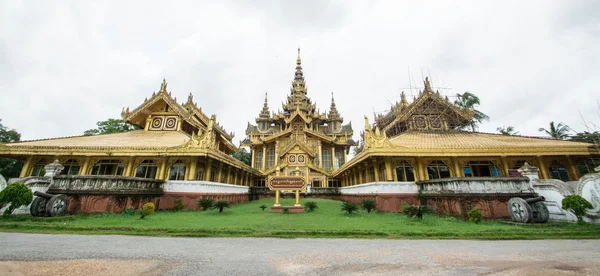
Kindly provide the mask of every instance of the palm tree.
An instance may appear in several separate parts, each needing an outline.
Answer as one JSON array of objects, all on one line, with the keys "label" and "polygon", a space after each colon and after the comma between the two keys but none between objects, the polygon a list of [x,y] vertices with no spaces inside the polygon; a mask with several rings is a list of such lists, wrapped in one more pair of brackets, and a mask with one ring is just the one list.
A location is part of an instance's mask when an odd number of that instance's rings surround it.
[{"label": "palm tree", "polygon": [[466,92],[462,94],[458,93],[457,98],[454,103],[456,105],[461,108],[466,109],[470,109],[474,111],[474,115],[472,120],[470,124],[472,131],[476,131],[476,126],[484,121],[488,121],[490,117],[475,108],[480,105],[480,99],[475,95],[469,92]]},{"label": "palm tree", "polygon": [[497,131],[504,135],[519,135],[521,134],[517,131],[515,131],[515,128],[511,126],[505,127],[504,125],[503,127],[499,127],[498,126]]},{"label": "palm tree", "polygon": [[540,132],[544,132],[551,137],[555,139],[559,139],[564,140],[568,138],[569,137],[570,127],[563,123],[562,122],[557,125],[555,125],[554,121],[551,121],[549,125],[549,129],[542,128],[538,128]]}]

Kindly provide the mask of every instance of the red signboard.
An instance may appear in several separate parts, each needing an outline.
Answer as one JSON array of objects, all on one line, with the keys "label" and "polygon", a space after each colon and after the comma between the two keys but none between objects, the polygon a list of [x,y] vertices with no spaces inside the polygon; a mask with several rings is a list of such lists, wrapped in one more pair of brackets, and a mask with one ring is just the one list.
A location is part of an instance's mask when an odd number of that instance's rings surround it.
[{"label": "red signboard", "polygon": [[269,188],[273,190],[300,190],[304,188],[306,184],[303,177],[281,176],[275,176],[270,179],[270,180],[268,184]]}]

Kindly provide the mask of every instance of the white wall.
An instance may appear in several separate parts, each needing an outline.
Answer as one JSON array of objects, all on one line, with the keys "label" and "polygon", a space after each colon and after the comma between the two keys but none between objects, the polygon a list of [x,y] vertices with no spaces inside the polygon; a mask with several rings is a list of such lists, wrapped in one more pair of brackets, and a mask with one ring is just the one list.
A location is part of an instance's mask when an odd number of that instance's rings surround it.
[{"label": "white wall", "polygon": [[166,181],[163,187],[164,192],[174,192],[205,193],[249,193],[249,187],[236,185],[227,184],[205,181]]},{"label": "white wall", "polygon": [[400,194],[404,193],[409,194],[414,194],[418,193],[418,186],[413,182],[372,182],[368,183],[340,188],[341,194]]}]

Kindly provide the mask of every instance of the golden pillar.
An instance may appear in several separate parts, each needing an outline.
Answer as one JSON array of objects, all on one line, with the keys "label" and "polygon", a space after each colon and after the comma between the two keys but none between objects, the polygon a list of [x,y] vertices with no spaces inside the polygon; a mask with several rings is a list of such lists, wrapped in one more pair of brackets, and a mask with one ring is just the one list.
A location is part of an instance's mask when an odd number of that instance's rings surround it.
[{"label": "golden pillar", "polygon": [[508,177],[509,175],[509,170],[507,158],[506,156],[501,156],[501,163],[503,168],[503,172],[504,176]]},{"label": "golden pillar", "polygon": [[167,159],[166,157],[162,165],[163,170],[163,174],[162,179],[165,180],[169,180],[170,174],[170,167],[168,163],[169,161],[168,157]]},{"label": "golden pillar", "polygon": [[133,166],[135,161],[134,159],[130,157],[127,161],[127,165],[124,174],[124,176],[130,177],[134,175],[132,175]]},{"label": "golden pillar", "polygon": [[374,182],[379,182],[379,172],[378,165],[376,159],[373,160],[374,174]]},{"label": "golden pillar", "polygon": [[28,156],[25,160],[24,164],[20,173],[19,178],[22,178],[28,176],[28,172],[31,166],[32,161],[33,157],[32,156]]},{"label": "golden pillar", "polygon": [[215,181],[221,183],[223,167],[223,163],[220,162],[218,168],[217,180]]},{"label": "golden pillar", "polygon": [[364,178],[366,178],[365,172],[364,174],[363,171],[362,165],[358,167],[359,180],[359,184],[367,183],[366,182]]},{"label": "golden pillar", "polygon": [[276,201],[274,205],[275,206],[281,206],[280,203],[280,191],[278,190],[276,190]]},{"label": "golden pillar", "polygon": [[394,181],[394,179],[392,171],[392,159],[390,158],[385,158],[384,160],[385,164],[386,176],[385,174],[386,181]]},{"label": "golden pillar", "polygon": [[571,156],[567,156],[567,160],[569,168],[570,174],[572,177],[571,181],[575,181],[579,179],[581,177],[578,170],[576,166],[576,162],[573,160]]},{"label": "golden pillar", "polygon": [[318,150],[319,158],[319,162],[318,167],[321,168],[322,168],[323,157],[322,154],[322,146],[320,141],[319,140]]},{"label": "golden pillar", "polygon": [[226,178],[226,181],[224,181],[228,184],[232,184],[232,175],[231,171],[232,167],[230,166],[228,166],[228,170]]},{"label": "golden pillar", "polygon": [[332,167],[331,165],[332,171],[335,170],[335,147],[336,146],[332,145],[331,152],[332,152],[331,161]]},{"label": "golden pillar", "polygon": [[198,159],[198,157],[192,157],[190,164],[189,171],[188,169],[186,180],[196,180],[196,174]]},{"label": "golden pillar", "polygon": [[83,165],[80,170],[80,175],[87,175],[89,174],[91,159],[88,157],[86,157],[83,163]]},{"label": "golden pillar", "polygon": [[211,181],[212,165],[212,159],[208,159],[205,173],[205,181]]},{"label": "golden pillar", "polygon": [[461,168],[460,163],[457,157],[451,157],[451,159],[454,169],[454,177],[464,177],[464,172]]},{"label": "golden pillar", "polygon": [[275,151],[275,160],[274,164],[276,164],[273,166],[277,167],[279,165],[279,161],[278,148],[279,141],[276,141],[275,146],[274,153]]},{"label": "golden pillar", "polygon": [[263,171],[266,169],[266,144],[264,144],[263,147],[263,151],[262,153],[263,155],[261,167]]},{"label": "golden pillar", "polygon": [[293,206],[297,207],[301,206],[300,203],[300,190],[296,190],[295,192],[295,196],[296,200],[295,201],[295,205]]},{"label": "golden pillar", "polygon": [[538,166],[540,174],[540,178],[545,179],[551,179],[550,175],[549,174],[548,169],[542,156],[537,156],[536,159],[537,163],[538,161]]},{"label": "golden pillar", "polygon": [[255,168],[255,152],[254,147],[251,147],[251,155],[252,153],[251,166],[253,168]]},{"label": "golden pillar", "polygon": [[417,171],[418,177],[419,179],[417,180],[422,181],[427,180],[427,174],[426,174],[423,162],[420,158],[416,158]]}]

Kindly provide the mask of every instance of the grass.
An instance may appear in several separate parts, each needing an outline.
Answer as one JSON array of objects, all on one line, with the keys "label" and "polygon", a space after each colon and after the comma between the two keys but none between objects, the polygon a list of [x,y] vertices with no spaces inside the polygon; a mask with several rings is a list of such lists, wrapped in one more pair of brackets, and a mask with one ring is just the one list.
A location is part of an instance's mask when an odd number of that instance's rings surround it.
[{"label": "grass", "polygon": [[[27,216],[13,216],[8,219],[0,219],[0,232],[70,233],[81,234],[112,234],[162,236],[225,237],[270,237],[293,238],[373,238],[396,239],[582,239],[600,239],[600,226],[588,224],[550,223],[539,227],[507,225],[491,220],[475,224],[452,217],[442,217],[435,215],[426,215],[422,221],[409,218],[401,214],[391,213],[366,212],[362,210],[358,213],[350,215],[341,212],[341,202],[321,199],[308,199],[318,203],[318,209],[309,213],[289,214],[273,213],[261,210],[260,205],[272,206],[273,198],[233,205],[221,213],[217,210],[203,211],[182,211],[178,212],[160,211],[140,221],[139,215],[113,214],[85,215],[75,215],[51,218],[43,218]],[[282,199],[282,205],[293,205],[293,199]]]}]

